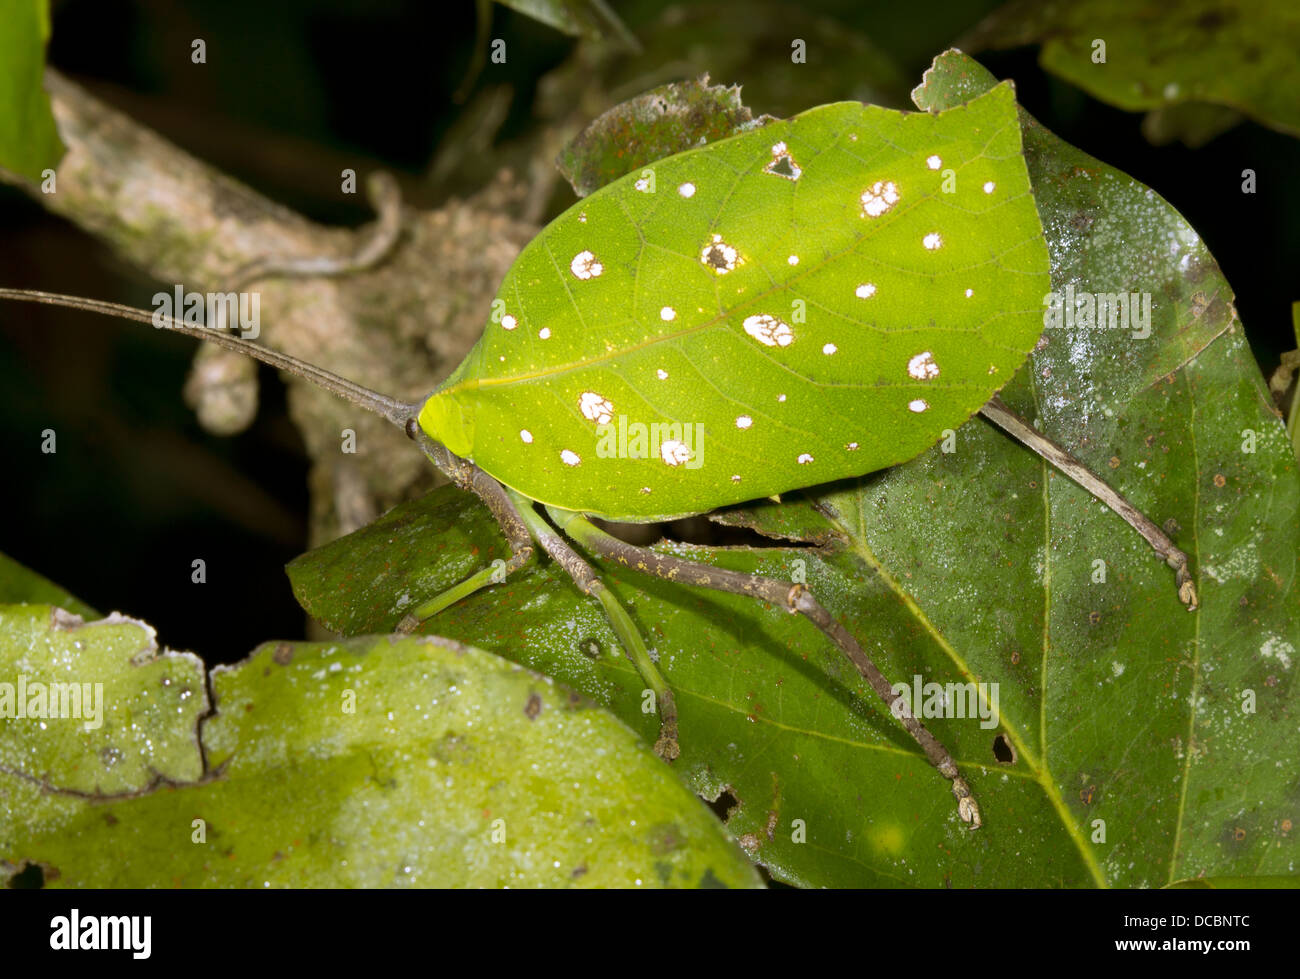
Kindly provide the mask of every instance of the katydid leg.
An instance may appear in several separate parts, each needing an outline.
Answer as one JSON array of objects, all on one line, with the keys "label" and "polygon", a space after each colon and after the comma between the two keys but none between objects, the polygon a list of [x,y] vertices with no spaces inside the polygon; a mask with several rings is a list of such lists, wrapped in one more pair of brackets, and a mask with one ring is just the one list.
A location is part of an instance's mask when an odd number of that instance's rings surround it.
[{"label": "katydid leg", "polygon": [[[669,762],[680,754],[678,742],[677,712],[673,693],[654,662],[635,624],[628,613],[590,567],[542,517],[532,506],[532,502],[511,490],[506,489],[536,542],[565,570],[584,594],[592,595],[598,599],[627,656],[648,688],[653,692],[660,721],[660,734],[654,746],[655,753]],[[561,521],[569,515],[569,511],[555,511],[547,509]]]},{"label": "katydid leg", "polygon": [[857,641],[815,598],[806,586],[757,575],[739,573],[658,553],[652,550],[625,543],[602,530],[580,515],[569,511],[554,511],[553,516],[563,520],[561,527],[580,545],[601,556],[663,579],[757,598],[804,615],[845,655],[921,748],[927,758],[951,784],[961,818],[977,829],[982,823],[979,807],[968,784],[961,775],[950,753],[911,713],[903,699],[866,654]]},{"label": "katydid leg", "polygon": [[983,416],[1040,456],[1106,505],[1139,533],[1148,542],[1159,558],[1175,571],[1179,599],[1192,612],[1198,607],[1198,598],[1188,556],[1176,546],[1165,532],[1135,506],[1062,446],[1039,431],[995,396],[980,411]]}]

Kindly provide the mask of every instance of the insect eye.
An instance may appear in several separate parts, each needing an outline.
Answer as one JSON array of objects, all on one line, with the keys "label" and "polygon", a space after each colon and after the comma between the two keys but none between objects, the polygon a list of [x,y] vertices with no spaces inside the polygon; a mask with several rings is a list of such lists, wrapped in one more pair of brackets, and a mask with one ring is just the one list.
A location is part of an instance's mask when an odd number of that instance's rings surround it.
[{"label": "insect eye", "polygon": [[419,432],[419,424],[417,418],[413,416],[408,418],[405,424],[405,432],[408,438],[412,440],[417,440]]}]

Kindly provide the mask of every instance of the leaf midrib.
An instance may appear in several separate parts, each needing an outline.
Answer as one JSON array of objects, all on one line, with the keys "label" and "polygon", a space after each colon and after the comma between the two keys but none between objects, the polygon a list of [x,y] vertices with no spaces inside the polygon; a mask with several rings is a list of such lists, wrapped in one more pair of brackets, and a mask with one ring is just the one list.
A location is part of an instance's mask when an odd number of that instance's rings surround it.
[{"label": "leaf midrib", "polygon": [[[1067,835],[1075,845],[1082,860],[1098,887],[1109,887],[1109,883],[1071,814],[1046,763],[1027,746],[1018,726],[999,705],[999,716],[1020,757],[1034,774],[1034,778],[1057,814]],[[964,676],[973,678],[978,676],[948,641],[945,635],[935,626],[913,598],[867,546],[864,534],[856,533],[844,524],[842,518],[819,511],[826,520],[841,533],[857,556],[877,573],[921,626]],[[986,702],[985,693],[976,685],[977,695]],[[1046,692],[1044,688],[1042,698],[1045,703]],[[1042,748],[1045,756],[1046,743]]]}]

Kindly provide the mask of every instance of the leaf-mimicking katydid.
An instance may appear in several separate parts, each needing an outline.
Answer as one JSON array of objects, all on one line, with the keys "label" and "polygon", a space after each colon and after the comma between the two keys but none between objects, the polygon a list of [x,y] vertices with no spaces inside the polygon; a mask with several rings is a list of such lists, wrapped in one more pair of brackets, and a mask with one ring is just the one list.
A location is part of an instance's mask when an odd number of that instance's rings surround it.
[{"label": "leaf-mimicking katydid", "polygon": [[[669,760],[678,752],[674,699],[628,615],[570,543],[663,577],[758,598],[806,616],[846,655],[951,784],[963,821],[980,826],[981,810],[947,750],[910,714],[854,638],[802,585],[722,570],[626,544],[601,530],[588,518],[659,521],[867,473],[911,459],[980,411],[1091,490],[1140,531],[1177,573],[1180,598],[1196,607],[1186,558],[1154,524],[1065,452],[1003,406],[995,394],[1023,364],[1043,329],[1041,297],[1050,289],[1048,257],[1023,155],[1014,92],[1007,83],[962,106],[937,114],[896,112],[856,103],[834,104],[666,159],[614,182],[564,212],[524,249],[502,284],[483,336],[457,370],[422,402],[404,403],[229,333],[165,320],[163,327],[225,346],[297,375],[401,426],[447,477],[485,501],[512,548],[506,574],[525,565],[539,545],[602,605],[629,657],[655,695],[662,729],[656,749]],[[487,567],[393,625],[405,631],[501,576]],[[0,298],[39,300],[158,324],[156,314],[96,301],[3,288]]]}]

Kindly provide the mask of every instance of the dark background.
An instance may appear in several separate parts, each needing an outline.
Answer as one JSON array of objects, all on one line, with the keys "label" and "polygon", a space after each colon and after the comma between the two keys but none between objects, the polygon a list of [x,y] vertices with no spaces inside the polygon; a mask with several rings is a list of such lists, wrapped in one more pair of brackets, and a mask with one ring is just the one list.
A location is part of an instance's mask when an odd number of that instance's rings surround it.
[{"label": "dark background", "polygon": [[[95,317],[8,305],[0,309],[0,383],[5,393],[0,442],[7,505],[0,550],[56,581],[101,611],[119,610],[151,620],[166,645],[195,650],[212,663],[239,659],[260,640],[302,636],[305,620],[292,597],[282,565],[305,548],[305,460],[273,372],[263,371],[262,409],[252,430],[231,440],[205,434],[182,403],[180,391],[192,352],[190,341]],[[408,202],[431,208],[450,193],[472,192],[465,182],[424,180],[432,158],[465,108],[451,98],[466,77],[476,42],[473,0],[428,3],[391,0],[56,0],[49,62],[108,102],[262,193],[323,222],[357,225],[371,218],[362,201],[338,194],[338,171],[348,165],[363,174],[380,166],[408,177]],[[1300,142],[1247,122],[1194,152],[1179,145],[1154,148],[1140,135],[1141,116],[1110,108],[1040,71],[1035,48],[978,55],[996,76],[1015,78],[1021,103],[1059,136],[1154,187],[1188,219],[1224,268],[1255,353],[1267,374],[1296,342],[1289,322],[1297,254],[1285,231],[1300,222]],[[147,305],[156,285],[96,242],[10,188],[0,186],[0,282]],[[895,59],[910,87],[937,54],[999,4],[956,0],[910,4],[831,0],[797,4],[802,12],[816,8],[864,35]],[[514,94],[498,143],[528,136],[539,79],[572,58],[577,41],[502,7],[493,7],[491,36],[507,40],[508,62],[487,67],[475,87],[509,82]],[[668,4],[614,1],[634,34]],[[208,42],[208,64],[192,65],[189,42],[199,36]],[[803,107],[852,96],[851,91],[811,91]],[[58,453],[39,453],[39,432],[57,430]],[[1258,194],[1240,194],[1241,170],[1258,172]],[[193,558],[207,560],[208,583],[190,584]],[[559,193],[551,203],[556,213],[571,200]],[[715,73],[715,82],[747,82]]]}]

